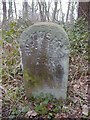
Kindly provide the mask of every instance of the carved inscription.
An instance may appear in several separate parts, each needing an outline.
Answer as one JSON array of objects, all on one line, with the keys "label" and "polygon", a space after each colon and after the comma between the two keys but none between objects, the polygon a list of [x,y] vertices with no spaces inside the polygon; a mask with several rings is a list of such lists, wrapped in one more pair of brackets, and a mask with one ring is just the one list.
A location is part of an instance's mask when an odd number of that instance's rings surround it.
[{"label": "carved inscription", "polygon": [[[40,32],[35,32],[30,34],[28,37],[29,37],[28,40],[27,39],[24,46],[25,48],[25,52],[27,56],[32,54],[32,49],[34,49],[40,51],[41,51],[41,49],[42,47],[46,47],[47,51],[48,52],[50,53],[48,54],[53,54],[54,56],[52,57],[56,57],[59,56],[58,57],[62,58],[60,57],[64,57],[63,49],[65,49],[65,45],[63,45],[62,38],[60,38],[58,39],[55,35],[52,39],[51,35],[53,35],[49,32],[46,33],[45,31],[38,31]],[[42,45],[44,44],[42,43],[46,41],[47,42],[47,46],[44,45],[44,46]],[[59,53],[57,52],[60,51]],[[56,56],[54,55],[58,55],[57,56]]]}]

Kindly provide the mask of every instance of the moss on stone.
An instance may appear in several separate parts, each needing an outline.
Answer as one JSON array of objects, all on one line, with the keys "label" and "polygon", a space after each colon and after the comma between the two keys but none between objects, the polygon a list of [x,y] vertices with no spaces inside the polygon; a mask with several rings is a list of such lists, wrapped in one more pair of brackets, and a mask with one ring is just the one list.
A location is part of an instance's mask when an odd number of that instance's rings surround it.
[{"label": "moss on stone", "polygon": [[[41,76],[36,75],[31,73],[28,69],[24,69],[23,73],[24,77],[24,83],[26,91],[27,93],[28,89],[31,89],[31,91],[37,89],[41,87],[44,87],[42,86],[46,84],[50,87],[54,86],[53,85],[53,82],[51,78],[50,80],[50,76],[48,74],[44,74],[45,70]],[[46,71],[46,73],[47,73],[47,72]]]},{"label": "moss on stone", "polygon": [[27,87],[31,86],[29,87],[35,87],[40,85],[40,82],[39,77],[34,74],[28,72],[30,71],[25,69],[24,72],[24,80]]}]

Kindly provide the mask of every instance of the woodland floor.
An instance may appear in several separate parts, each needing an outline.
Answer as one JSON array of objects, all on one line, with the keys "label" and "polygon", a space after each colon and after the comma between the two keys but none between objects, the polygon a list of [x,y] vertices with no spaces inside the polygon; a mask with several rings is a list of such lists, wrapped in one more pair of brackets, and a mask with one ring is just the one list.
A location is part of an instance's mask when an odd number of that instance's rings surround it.
[{"label": "woodland floor", "polygon": [[[12,118],[10,119],[19,118],[17,119],[24,118],[31,118],[36,120],[51,119],[70,118],[83,118],[90,119],[89,113],[88,110],[88,81],[88,62],[83,57],[78,55],[79,56],[71,57],[70,60],[69,74],[68,87],[67,100],[64,102],[62,101],[63,104],[60,110],[56,111],[53,111],[55,103],[54,104],[53,100],[47,102],[46,105],[47,106],[42,106],[42,108],[36,110],[35,108],[36,104],[40,104],[40,102],[44,103],[43,102],[43,100],[41,101],[35,102],[33,100],[29,100],[25,95],[23,84],[23,79],[22,72],[17,73],[14,77],[11,76],[7,83],[3,83],[2,87],[1,87],[3,95],[2,100],[2,119],[7,119]],[[43,107],[46,107],[45,111],[44,109],[43,111]],[[57,107],[59,105],[55,106]],[[57,99],[56,102],[57,103]]]}]

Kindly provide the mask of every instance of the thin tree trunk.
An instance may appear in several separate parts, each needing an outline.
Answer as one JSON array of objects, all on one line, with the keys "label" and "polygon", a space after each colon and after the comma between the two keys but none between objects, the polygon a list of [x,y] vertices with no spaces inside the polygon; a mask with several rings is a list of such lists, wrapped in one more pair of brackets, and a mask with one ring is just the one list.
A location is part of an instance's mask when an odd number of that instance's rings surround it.
[{"label": "thin tree trunk", "polygon": [[57,9],[57,3],[59,2],[55,2],[54,6],[55,4],[53,15],[53,21],[52,19],[53,23],[55,20]]},{"label": "thin tree trunk", "polygon": [[71,9],[70,13],[71,11],[70,16],[70,24],[73,25],[74,19],[74,2],[72,2]]},{"label": "thin tree trunk", "polygon": [[62,16],[62,22],[64,25],[64,18],[62,8],[61,0],[60,1],[60,8]]},{"label": "thin tree trunk", "polygon": [[41,21],[44,21],[44,16],[43,15],[41,3],[38,1],[40,14]]},{"label": "thin tree trunk", "polygon": [[68,20],[70,8],[71,0],[69,0],[68,5],[68,7],[66,17],[66,23]]},{"label": "thin tree trunk", "polygon": [[88,21],[89,31],[90,33],[90,1],[88,4]]},{"label": "thin tree trunk", "polygon": [[43,13],[44,21],[46,21],[46,8],[47,6],[45,0],[43,0],[42,5]]},{"label": "thin tree trunk", "polygon": [[4,0],[2,1],[3,7],[3,24],[5,24],[7,19],[7,13],[6,4],[6,0]]},{"label": "thin tree trunk", "polygon": [[49,20],[49,11],[47,9],[47,5],[45,1],[45,17],[46,15],[48,22]]},{"label": "thin tree trunk", "polygon": [[23,5],[23,19],[28,19],[29,15],[28,14],[28,4],[27,0],[24,0]]},{"label": "thin tree trunk", "polygon": [[50,15],[50,11],[51,3],[52,2],[48,1],[48,8],[47,9],[49,21],[51,20]]},{"label": "thin tree trunk", "polygon": [[8,15],[8,19],[10,22],[13,18],[13,13],[12,4],[12,0],[11,1],[9,0],[9,4]]},{"label": "thin tree trunk", "polygon": [[8,19],[11,21],[13,19],[13,15],[12,4],[12,0],[11,1],[9,0],[9,4],[8,15]]},{"label": "thin tree trunk", "polygon": [[14,6],[16,18],[17,20],[17,14],[16,5],[15,0],[14,1]]},{"label": "thin tree trunk", "polygon": [[[90,70],[90,35],[89,33],[88,42],[88,74]],[[88,2],[88,20],[87,18],[88,24],[88,32],[90,32],[90,2]],[[90,112],[90,81],[88,79],[88,84],[89,82],[88,87],[88,91],[87,89],[88,93],[88,107]]]},{"label": "thin tree trunk", "polygon": [[34,0],[32,2],[32,18],[34,14]]}]

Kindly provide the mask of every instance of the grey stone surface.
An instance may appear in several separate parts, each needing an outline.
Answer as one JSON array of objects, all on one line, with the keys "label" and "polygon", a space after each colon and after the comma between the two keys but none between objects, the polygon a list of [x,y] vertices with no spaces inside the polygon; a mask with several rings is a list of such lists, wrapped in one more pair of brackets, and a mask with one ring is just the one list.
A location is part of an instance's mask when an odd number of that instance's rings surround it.
[{"label": "grey stone surface", "polygon": [[41,93],[49,93],[53,95],[58,99],[58,98],[62,98],[65,99],[66,97],[67,87],[68,77],[69,59],[69,42],[67,34],[61,26],[54,23],[48,22],[41,22],[33,25],[26,29],[21,35],[20,40],[19,39],[22,55],[23,72],[24,76],[24,83],[26,91],[26,93],[28,97],[32,94],[34,95],[38,95]]}]

